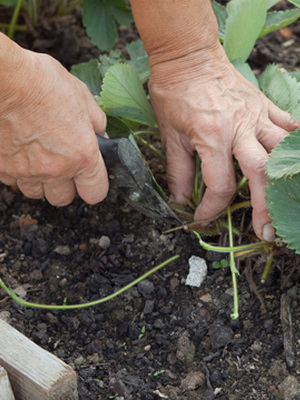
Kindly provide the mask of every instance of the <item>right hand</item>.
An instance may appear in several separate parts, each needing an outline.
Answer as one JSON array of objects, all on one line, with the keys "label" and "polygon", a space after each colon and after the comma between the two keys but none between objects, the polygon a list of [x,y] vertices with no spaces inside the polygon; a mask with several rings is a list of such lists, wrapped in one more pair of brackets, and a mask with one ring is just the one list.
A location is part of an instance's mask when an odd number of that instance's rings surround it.
[{"label": "right hand", "polygon": [[265,191],[267,180],[265,173],[265,163],[269,153],[288,133],[300,127],[300,123],[292,120],[289,114],[279,109],[254,86],[241,76],[229,62],[222,48],[218,47],[209,58],[209,51],[204,51],[180,58],[155,64],[152,68],[150,83],[151,100],[157,116],[162,139],[166,147],[169,189],[177,203],[185,203],[192,193],[195,170],[193,152],[197,152],[201,160],[202,173],[206,188],[202,201],[195,211],[194,220],[204,224],[220,215],[230,202],[236,191],[236,182],[233,156],[237,160],[244,175],[249,181],[253,211],[253,227],[259,239],[274,240],[274,232],[266,206]]},{"label": "right hand", "polygon": [[104,199],[108,191],[108,178],[106,168],[98,147],[95,132],[103,136],[106,126],[106,118],[83,83],[71,74],[58,62],[49,56],[22,49],[3,35],[7,46],[11,50],[0,70],[0,180],[7,185],[16,186],[29,198],[37,199],[45,197],[52,205],[63,206],[70,204],[77,192],[88,204],[94,204]]}]

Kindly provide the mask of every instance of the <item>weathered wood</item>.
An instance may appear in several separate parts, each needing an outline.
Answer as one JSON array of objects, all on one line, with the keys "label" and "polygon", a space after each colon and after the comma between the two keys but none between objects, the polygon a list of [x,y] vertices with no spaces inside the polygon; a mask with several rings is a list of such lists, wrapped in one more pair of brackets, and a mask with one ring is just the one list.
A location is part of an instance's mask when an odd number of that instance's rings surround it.
[{"label": "weathered wood", "polygon": [[15,399],[11,386],[7,373],[4,368],[0,366],[0,399],[7,400],[15,400]]},{"label": "weathered wood", "polygon": [[280,300],[280,314],[281,322],[283,333],[283,338],[284,352],[287,366],[290,370],[295,367],[295,357],[296,359],[295,342],[293,328],[292,315],[289,298],[287,294],[283,293]]},{"label": "weathered wood", "polygon": [[16,400],[78,400],[77,383],[77,377],[75,371],[69,366],[55,356],[41,348],[7,323],[0,319],[0,364],[6,369],[15,395]]}]

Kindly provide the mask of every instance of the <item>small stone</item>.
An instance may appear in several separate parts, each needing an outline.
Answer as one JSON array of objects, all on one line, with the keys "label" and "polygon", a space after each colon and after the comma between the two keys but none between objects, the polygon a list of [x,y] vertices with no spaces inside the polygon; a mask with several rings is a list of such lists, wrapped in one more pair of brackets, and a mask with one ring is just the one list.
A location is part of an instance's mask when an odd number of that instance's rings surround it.
[{"label": "small stone", "polygon": [[138,283],[137,287],[138,291],[143,297],[147,298],[151,298],[154,290],[154,284],[150,281],[146,279]]},{"label": "small stone", "polygon": [[210,303],[212,301],[212,297],[211,294],[207,293],[207,294],[202,295],[200,298],[201,301],[205,303]]},{"label": "small stone", "polygon": [[206,378],[204,373],[200,371],[190,371],[186,376],[181,382],[181,388],[185,390],[194,390],[200,387],[205,385],[206,381]]},{"label": "small stone", "polygon": [[192,256],[189,260],[189,272],[187,276],[185,284],[192,287],[200,287],[205,278],[207,274],[207,265],[205,260],[201,258],[196,256]]},{"label": "small stone", "polygon": [[194,343],[190,340],[188,331],[184,331],[178,339],[177,344],[176,358],[183,362],[187,364],[189,364],[193,362],[195,356],[196,350]]},{"label": "small stone", "polygon": [[143,312],[145,314],[151,314],[153,312],[154,308],[154,304],[155,304],[154,300],[147,299],[145,302],[145,304]]},{"label": "small stone", "polygon": [[282,382],[278,387],[281,395],[284,400],[294,400],[295,396],[299,394],[300,390],[300,384],[295,376],[289,375],[288,375]]},{"label": "small stone", "polygon": [[5,321],[5,322],[9,323],[11,317],[11,313],[8,311],[1,311],[0,314],[0,319]]},{"label": "small stone", "polygon": [[105,250],[109,248],[111,243],[111,241],[109,237],[104,235],[99,239],[99,246],[103,249]]},{"label": "small stone", "polygon": [[231,340],[233,336],[233,332],[231,328],[230,327],[225,325],[222,321],[216,320],[211,326],[210,331],[210,335],[211,345],[213,349],[218,349],[223,347],[227,345],[227,343]]},{"label": "small stone", "polygon": [[54,250],[54,252],[60,255],[69,255],[71,252],[71,250],[69,246],[65,245],[58,245]]},{"label": "small stone", "polygon": [[181,282],[177,279],[179,278],[174,277],[170,279],[169,286],[171,291],[173,291],[177,288],[180,283]]}]

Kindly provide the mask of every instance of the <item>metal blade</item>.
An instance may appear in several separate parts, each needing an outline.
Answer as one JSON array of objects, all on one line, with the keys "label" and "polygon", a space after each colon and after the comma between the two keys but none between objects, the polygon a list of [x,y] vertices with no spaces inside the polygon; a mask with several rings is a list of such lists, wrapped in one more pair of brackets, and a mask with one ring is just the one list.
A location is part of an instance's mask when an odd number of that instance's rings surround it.
[{"label": "metal blade", "polygon": [[116,139],[108,139],[97,136],[99,147],[107,168],[110,182],[110,188],[109,192],[112,199],[116,199],[119,194],[124,197],[127,202],[133,207],[153,219],[162,220],[168,224],[177,225],[182,223],[176,215],[153,187],[151,173],[139,150],[126,138]]}]

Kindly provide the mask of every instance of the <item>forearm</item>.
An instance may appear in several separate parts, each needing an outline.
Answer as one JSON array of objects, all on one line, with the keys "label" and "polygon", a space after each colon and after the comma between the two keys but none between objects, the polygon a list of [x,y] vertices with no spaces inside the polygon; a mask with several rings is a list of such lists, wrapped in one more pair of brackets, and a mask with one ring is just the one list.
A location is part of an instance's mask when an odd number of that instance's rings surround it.
[{"label": "forearm", "polygon": [[218,47],[218,32],[217,23],[209,0],[131,0],[132,9],[137,27],[144,44],[145,48],[149,55],[151,65],[185,56],[195,52]]}]

